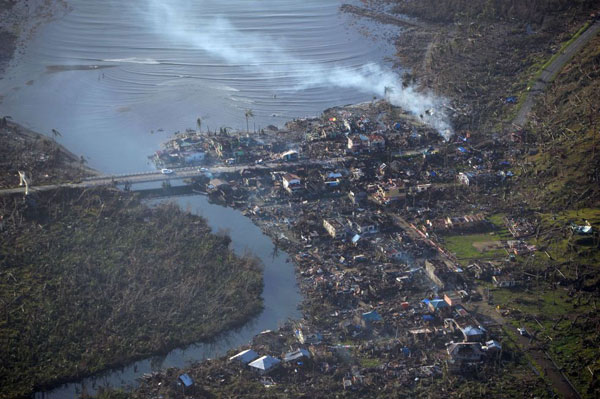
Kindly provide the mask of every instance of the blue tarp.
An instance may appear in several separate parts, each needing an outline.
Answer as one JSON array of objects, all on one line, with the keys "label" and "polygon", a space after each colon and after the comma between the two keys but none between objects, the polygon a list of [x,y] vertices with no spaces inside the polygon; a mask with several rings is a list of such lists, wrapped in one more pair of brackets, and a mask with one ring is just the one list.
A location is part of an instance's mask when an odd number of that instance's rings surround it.
[{"label": "blue tarp", "polygon": [[362,314],[363,321],[364,320],[368,322],[380,321],[383,319],[382,318],[375,310],[368,312]]},{"label": "blue tarp", "polygon": [[179,376],[179,380],[183,383],[185,387],[189,387],[189,386],[193,385],[193,380],[187,373]]},{"label": "blue tarp", "polygon": [[460,152],[464,153],[468,152],[467,151],[464,147],[460,146],[457,148]]},{"label": "blue tarp", "polygon": [[511,97],[507,97],[505,101],[507,102],[505,103],[509,103],[513,104],[517,102],[517,97],[515,96],[509,96]]},{"label": "blue tarp", "polygon": [[411,352],[409,348],[405,347],[402,348],[402,352],[405,356],[409,356]]},{"label": "blue tarp", "polygon": [[438,309],[448,307],[448,304],[442,299],[434,299],[429,302],[429,305],[433,307],[433,308],[437,310]]},{"label": "blue tarp", "polygon": [[434,317],[430,315],[423,315],[422,317],[424,321],[433,321],[434,319]]}]

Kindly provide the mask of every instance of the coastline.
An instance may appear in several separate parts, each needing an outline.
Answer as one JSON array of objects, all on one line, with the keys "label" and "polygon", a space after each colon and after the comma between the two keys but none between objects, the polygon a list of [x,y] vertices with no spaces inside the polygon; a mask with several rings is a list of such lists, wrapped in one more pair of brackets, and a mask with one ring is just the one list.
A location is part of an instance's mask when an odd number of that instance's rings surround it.
[{"label": "coastline", "polygon": [[[325,342],[303,345],[314,357],[302,363],[287,363],[271,377],[258,379],[255,374],[227,362],[227,355],[179,370],[167,369],[144,378],[146,383],[129,394],[139,397],[163,394],[179,394],[182,385],[175,386],[181,372],[188,372],[195,380],[199,391],[225,396],[243,393],[294,395],[328,396],[341,391],[340,381],[350,395],[404,394],[411,396],[466,389],[459,375],[470,370],[458,370],[447,348],[463,338],[453,326],[445,325],[448,316],[465,321],[472,313],[474,326],[484,326],[493,342],[497,339],[505,347],[492,364],[491,356],[477,365],[478,375],[486,377],[474,385],[486,390],[485,395],[498,395],[497,387],[521,394],[524,382],[530,381],[532,394],[542,397],[549,384],[545,357],[530,359],[532,341],[518,335],[515,326],[518,320],[537,336],[537,326],[530,320],[502,318],[524,303],[504,299],[514,294],[528,296],[540,287],[520,281],[529,288],[523,291],[493,287],[492,282],[471,274],[479,260],[493,261],[502,267],[503,276],[521,272],[513,266],[518,265],[532,276],[536,272],[524,258],[495,254],[490,241],[501,246],[506,239],[514,242],[503,229],[507,214],[522,218],[524,213],[509,209],[503,198],[520,177],[512,174],[524,152],[519,144],[498,141],[486,142],[481,134],[467,132],[464,137],[456,137],[437,148],[431,137],[424,137],[425,150],[409,147],[414,158],[402,160],[400,154],[375,155],[372,159],[362,156],[330,166],[352,172],[359,168],[372,171],[370,183],[381,184],[388,179],[399,179],[407,195],[402,206],[387,212],[385,203],[347,206],[348,197],[343,190],[319,197],[318,204],[311,203],[315,196],[304,198],[290,196],[274,182],[285,173],[297,173],[313,185],[322,183],[323,171],[300,165],[281,169],[270,181],[263,176],[263,187],[271,185],[268,199],[256,193],[250,201],[224,201],[227,207],[239,210],[290,256],[302,298],[302,317],[276,330],[257,335],[248,347],[277,358],[300,344],[293,338],[298,328],[323,332]],[[426,247],[419,234],[438,246],[440,253],[450,254],[448,260],[470,279],[443,293],[425,277],[423,258],[414,264],[392,264],[380,248],[395,240],[416,253]],[[344,223],[351,225],[354,217],[366,211],[381,223],[380,215],[389,213],[391,228],[385,231],[385,241],[363,237],[353,243],[334,240],[323,230],[322,219],[343,216]],[[468,316],[429,309],[426,300],[458,293],[460,289],[468,295],[481,293],[488,303],[465,300],[466,309],[452,305],[452,310],[461,309]],[[466,163],[489,169],[490,177],[503,172],[503,179],[466,188],[456,183],[456,173],[471,170]],[[442,220],[466,218],[485,217],[487,230],[458,230],[451,234],[437,229]],[[256,175],[219,175],[236,189],[251,185],[243,181]],[[331,139],[323,148],[323,159],[347,144],[342,140]],[[375,311],[383,318],[383,323],[370,326],[360,317]],[[477,246],[466,241],[476,234],[486,245]],[[476,248],[476,258],[460,258],[461,250],[467,253]],[[565,282],[553,276],[547,288],[556,290],[556,284]],[[536,324],[554,336],[546,319]],[[426,330],[426,345],[419,344],[419,335]],[[544,373],[538,373],[536,365],[544,364]],[[354,181],[352,188],[368,189]],[[510,365],[499,370],[499,361]],[[549,253],[539,258],[554,260]],[[388,124],[386,134],[395,134]],[[507,254],[517,249],[505,246]],[[563,296],[559,291],[558,303],[562,304]],[[77,157],[71,154],[71,160],[77,162]],[[592,219],[595,230],[599,223]],[[477,210],[485,213],[469,215]]]},{"label": "coastline", "polygon": [[[78,181],[82,178],[102,173],[87,166],[85,157],[76,155],[60,143],[60,132],[53,137],[36,132],[18,123],[12,121],[8,115],[0,115],[0,137],[3,144],[0,165],[3,171],[0,177],[0,187],[17,187],[19,180],[17,170],[24,170],[33,185],[49,183]],[[19,52],[40,24],[54,17],[58,11],[68,9],[65,1],[38,1],[15,3],[8,1],[1,4],[0,45],[0,79],[4,78],[4,72],[11,62],[18,62]],[[237,329],[246,324],[262,312],[263,305],[260,299],[260,305],[248,313],[237,315],[229,320],[215,332],[202,333],[203,335],[171,342],[147,352],[137,353],[125,360],[117,359],[91,370],[79,369],[68,375],[41,382],[30,380],[20,386],[22,390],[18,395],[28,395],[39,389],[51,389],[70,382],[77,381],[85,377],[96,375],[105,371],[121,367],[151,356],[161,356],[177,348],[181,348],[197,342],[211,342],[225,332]],[[3,240],[8,238],[8,228],[3,225]],[[0,394],[12,397],[13,393],[7,391]],[[31,5],[34,11],[27,11],[26,5]],[[40,201],[45,195],[34,195]]]}]

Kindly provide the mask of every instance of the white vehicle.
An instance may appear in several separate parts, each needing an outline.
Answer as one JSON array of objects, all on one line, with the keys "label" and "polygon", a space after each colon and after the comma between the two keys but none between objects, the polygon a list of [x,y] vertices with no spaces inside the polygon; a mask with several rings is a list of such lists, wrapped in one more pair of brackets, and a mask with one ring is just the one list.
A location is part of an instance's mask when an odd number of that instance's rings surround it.
[{"label": "white vehicle", "polygon": [[164,174],[170,174],[174,173],[173,170],[165,168],[163,168],[162,170],[161,168],[161,173]]},{"label": "white vehicle", "polygon": [[525,328],[517,328],[518,331],[521,336],[525,336],[525,337],[529,336],[529,334]]}]

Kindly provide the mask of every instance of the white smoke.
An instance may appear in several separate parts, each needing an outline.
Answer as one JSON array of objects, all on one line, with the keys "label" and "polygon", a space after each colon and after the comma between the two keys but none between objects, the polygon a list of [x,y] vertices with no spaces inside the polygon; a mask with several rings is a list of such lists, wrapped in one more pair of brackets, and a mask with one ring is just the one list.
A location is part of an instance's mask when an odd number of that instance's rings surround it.
[{"label": "white smoke", "polygon": [[[293,89],[300,90],[318,87],[349,88],[380,97],[386,97],[392,104],[400,107],[422,118],[423,122],[431,126],[447,139],[452,135],[452,128],[445,113],[443,99],[429,92],[417,91],[414,86],[405,86],[397,74],[374,63],[368,63],[357,69],[315,63],[295,57],[285,51],[285,45],[276,39],[237,28],[226,18],[217,16],[193,21],[186,15],[194,15],[190,12],[192,4],[187,0],[148,0],[148,9],[146,13],[157,34],[170,39],[175,44],[185,44],[203,51],[232,65],[238,65],[270,78],[284,78],[291,82],[301,82],[293,85]],[[203,6],[204,0],[194,0],[193,7]]]}]

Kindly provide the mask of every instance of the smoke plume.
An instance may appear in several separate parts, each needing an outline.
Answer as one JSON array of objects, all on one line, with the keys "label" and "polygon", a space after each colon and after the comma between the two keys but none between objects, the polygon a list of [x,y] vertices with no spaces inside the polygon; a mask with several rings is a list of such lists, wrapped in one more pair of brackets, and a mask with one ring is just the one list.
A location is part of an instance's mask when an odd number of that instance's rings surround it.
[{"label": "smoke plume", "polygon": [[[452,135],[452,129],[443,105],[443,99],[429,92],[418,91],[414,86],[404,85],[401,78],[394,72],[375,63],[368,63],[357,69],[337,66],[319,64],[295,57],[285,51],[285,44],[275,38],[240,30],[224,17],[215,16],[193,20],[189,17],[192,4],[187,0],[148,0],[148,8],[146,15],[158,34],[169,39],[176,45],[186,45],[206,52],[213,57],[221,59],[231,65],[238,65],[268,78],[283,78],[292,83],[292,89],[299,90],[317,87],[350,88],[364,93],[386,98],[389,102],[421,117],[424,122],[434,128],[447,139]],[[203,4],[203,0],[195,0],[193,7]]]}]

